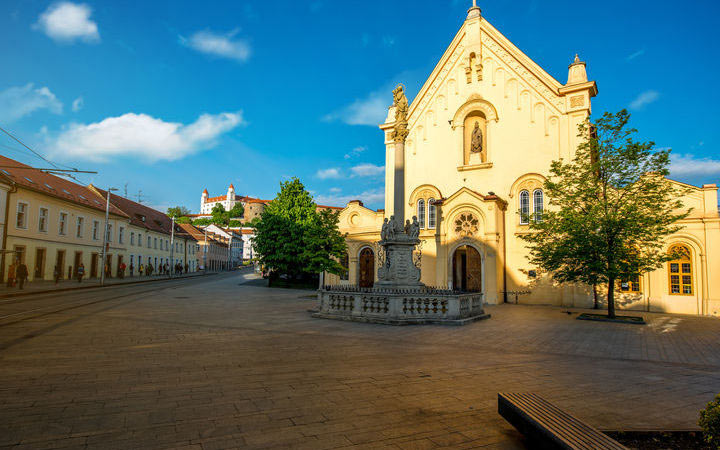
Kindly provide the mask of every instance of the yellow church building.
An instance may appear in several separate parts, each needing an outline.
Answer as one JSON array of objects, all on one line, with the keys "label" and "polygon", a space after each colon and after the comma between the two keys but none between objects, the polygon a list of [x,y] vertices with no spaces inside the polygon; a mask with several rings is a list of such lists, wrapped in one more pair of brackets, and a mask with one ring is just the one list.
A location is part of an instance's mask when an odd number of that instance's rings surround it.
[{"label": "yellow church building", "polygon": [[[529,230],[519,211],[530,213],[543,210],[547,204],[542,185],[552,160],[572,158],[579,143],[578,125],[590,116],[592,99],[599,93],[595,82],[587,79],[586,64],[577,57],[569,66],[567,83],[560,83],[540,67],[483,18],[479,7],[469,9],[467,18],[409,108],[407,137],[403,159],[396,161],[392,134],[396,114],[391,106],[383,129],[386,143],[385,210],[372,211],[358,201],[350,202],[340,213],[340,231],[347,233],[348,253],[343,262],[349,270],[345,276],[326,275],[326,283],[371,286],[377,281],[378,245],[383,219],[392,216],[394,175],[397,165],[404,166],[404,218],[417,216],[420,224],[421,280],[425,285],[481,292],[485,303],[513,302],[589,308],[594,303],[590,287],[583,285],[556,285],[549,276],[529,264],[527,244],[519,238]],[[617,297],[619,308],[699,315],[720,315],[720,222],[716,184],[699,187],[691,186],[682,201],[693,213],[682,221],[683,229],[666,239],[666,247],[684,246],[687,258],[669,262],[662,268],[619,283]]]}]

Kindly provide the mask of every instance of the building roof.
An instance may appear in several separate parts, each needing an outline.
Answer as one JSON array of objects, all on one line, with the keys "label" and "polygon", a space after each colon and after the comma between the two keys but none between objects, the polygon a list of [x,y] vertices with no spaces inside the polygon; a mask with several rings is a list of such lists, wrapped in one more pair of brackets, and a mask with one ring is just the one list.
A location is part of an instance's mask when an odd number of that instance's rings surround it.
[{"label": "building roof", "polygon": [[[23,188],[79,205],[104,212],[106,208],[106,202],[103,201],[89,188],[60,177],[52,175],[4,156],[0,155],[0,172],[5,176]],[[118,216],[127,217],[124,212],[110,204],[110,213]]]},{"label": "building roof", "polygon": [[[110,197],[110,203],[123,212],[130,218],[130,223],[138,227],[161,233],[170,234],[172,220],[164,213],[149,207],[113,193]],[[106,199],[107,191],[103,190],[92,185],[87,186],[96,192],[96,196]]]}]

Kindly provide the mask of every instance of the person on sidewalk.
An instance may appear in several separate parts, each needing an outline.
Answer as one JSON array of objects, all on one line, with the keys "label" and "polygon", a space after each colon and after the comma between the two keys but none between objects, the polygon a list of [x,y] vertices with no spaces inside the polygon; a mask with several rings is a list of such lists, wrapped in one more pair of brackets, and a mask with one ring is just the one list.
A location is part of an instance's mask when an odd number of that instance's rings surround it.
[{"label": "person on sidewalk", "polygon": [[129,267],[129,274],[131,278],[134,276],[134,266],[132,262],[131,263]]},{"label": "person on sidewalk", "polygon": [[55,285],[57,285],[59,282],[61,278],[61,274],[60,267],[57,265],[55,265],[54,268],[53,276]]},{"label": "person on sidewalk", "polygon": [[27,267],[24,263],[20,262],[19,261],[17,268],[17,276],[19,283],[19,288],[20,290],[24,289],[24,285],[28,277],[28,271]]},{"label": "person on sidewalk", "polygon": [[120,279],[124,279],[125,272],[126,266],[124,262],[122,262],[118,267],[118,272],[117,274]]},{"label": "person on sidewalk", "polygon": [[76,271],[76,272],[78,283],[81,283],[84,276],[85,271],[84,264],[81,262],[78,267]]},{"label": "person on sidewalk", "polygon": [[16,265],[15,263],[11,263],[8,269],[7,286],[8,287],[12,287],[15,285],[16,273]]},{"label": "person on sidewalk", "polygon": [[142,276],[144,274],[145,270],[145,268],[143,264],[141,263],[139,267],[139,276]]}]

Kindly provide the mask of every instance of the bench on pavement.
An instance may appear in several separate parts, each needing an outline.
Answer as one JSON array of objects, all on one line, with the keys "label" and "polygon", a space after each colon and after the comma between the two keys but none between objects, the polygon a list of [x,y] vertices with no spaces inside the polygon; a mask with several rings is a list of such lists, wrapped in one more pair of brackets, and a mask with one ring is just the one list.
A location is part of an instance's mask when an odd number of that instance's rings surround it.
[{"label": "bench on pavement", "polygon": [[530,393],[498,393],[498,413],[530,440],[533,445],[540,448],[555,449],[628,449],[595,428],[583,422],[558,408],[537,395]]}]

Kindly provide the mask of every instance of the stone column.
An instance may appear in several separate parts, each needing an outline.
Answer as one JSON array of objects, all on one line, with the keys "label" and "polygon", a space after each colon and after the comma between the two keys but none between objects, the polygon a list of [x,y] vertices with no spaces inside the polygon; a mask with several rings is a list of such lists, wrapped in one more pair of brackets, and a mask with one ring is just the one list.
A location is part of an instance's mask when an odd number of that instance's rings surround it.
[{"label": "stone column", "polygon": [[405,199],[404,195],[405,191],[404,166],[405,166],[404,149],[405,146],[404,141],[395,142],[394,179],[393,194],[394,204],[393,202],[395,219],[399,221],[403,225],[405,221],[404,217]]}]

